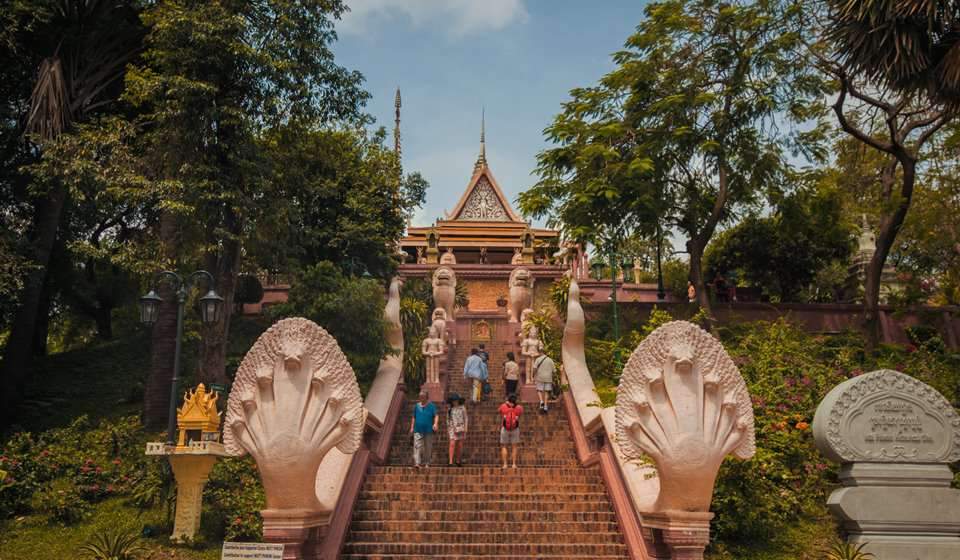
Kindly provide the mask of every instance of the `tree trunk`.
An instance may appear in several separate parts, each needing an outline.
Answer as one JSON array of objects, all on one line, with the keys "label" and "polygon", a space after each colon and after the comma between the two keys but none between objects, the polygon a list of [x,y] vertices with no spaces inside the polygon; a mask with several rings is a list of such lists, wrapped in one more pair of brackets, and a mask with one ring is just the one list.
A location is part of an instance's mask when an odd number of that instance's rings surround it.
[{"label": "tree trunk", "polygon": [[108,341],[113,339],[112,326],[112,308],[102,302],[98,302],[98,306],[95,311],[95,319],[97,331],[97,338],[101,340]]},{"label": "tree trunk", "polygon": [[51,295],[53,288],[53,279],[49,273],[44,282],[36,313],[37,313],[36,322],[32,339],[32,356],[35,357],[47,356],[50,319]]},{"label": "tree trunk", "polygon": [[[885,193],[890,193],[896,178],[896,168],[899,163],[903,169],[902,183],[897,203],[887,214],[881,215],[878,233],[876,237],[876,249],[867,267],[864,285],[864,327],[866,331],[866,347],[871,351],[878,347],[881,337],[881,327],[879,319],[879,303],[882,275],[886,260],[907,215],[911,202],[914,186],[916,161],[908,155],[897,159],[893,159],[884,167],[881,177]],[[887,195],[887,200],[893,197]]]},{"label": "tree trunk", "polygon": [[[698,239],[687,241],[687,247],[690,258],[690,266],[689,279],[693,284],[696,290],[698,304],[707,316],[710,321],[714,319],[709,294],[706,288],[706,283],[703,275],[702,262],[705,245],[701,243]],[[708,323],[708,330],[712,325]]]},{"label": "tree trunk", "polygon": [[21,398],[23,383],[31,368],[33,344],[39,309],[51,254],[65,203],[68,195],[67,188],[62,185],[55,185],[48,195],[46,200],[40,203],[36,216],[33,245],[33,262],[35,266],[28,275],[21,293],[20,305],[14,317],[0,367],[0,424],[5,424],[13,418],[14,408]]},{"label": "tree trunk", "polygon": [[229,382],[226,372],[226,357],[230,327],[234,306],[236,282],[241,258],[241,248],[237,237],[240,233],[240,219],[234,211],[228,209],[226,213],[226,227],[232,237],[223,241],[221,254],[208,258],[208,269],[216,279],[216,291],[224,299],[220,319],[214,324],[204,326],[198,369],[198,380],[208,385],[212,383],[225,384]]},{"label": "tree trunk", "polygon": [[[150,429],[159,429],[167,426],[170,392],[174,363],[177,307],[176,293],[165,283],[160,285],[158,291],[163,300],[160,306],[158,319],[152,330],[151,363],[145,387],[144,424]],[[160,237],[167,262],[174,262],[177,242],[176,217],[166,211],[160,218]]]}]

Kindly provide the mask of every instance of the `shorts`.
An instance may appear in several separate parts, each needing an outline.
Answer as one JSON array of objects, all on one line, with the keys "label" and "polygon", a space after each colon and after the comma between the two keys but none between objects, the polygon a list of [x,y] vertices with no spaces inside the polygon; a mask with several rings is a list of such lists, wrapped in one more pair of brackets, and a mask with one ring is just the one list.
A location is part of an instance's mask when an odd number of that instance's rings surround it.
[{"label": "shorts", "polygon": [[520,434],[519,427],[509,431],[502,427],[501,426],[500,435],[500,441],[501,445],[516,444],[520,443]]},{"label": "shorts", "polygon": [[544,383],[538,382],[536,384],[536,390],[539,392],[552,392],[552,383],[548,382]]}]

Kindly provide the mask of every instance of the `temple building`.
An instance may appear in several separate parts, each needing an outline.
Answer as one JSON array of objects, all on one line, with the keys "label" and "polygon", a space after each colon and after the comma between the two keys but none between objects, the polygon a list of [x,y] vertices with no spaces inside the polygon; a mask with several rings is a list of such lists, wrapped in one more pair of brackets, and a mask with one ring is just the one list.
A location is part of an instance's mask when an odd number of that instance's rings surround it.
[{"label": "temple building", "polygon": [[481,128],[480,152],[469,181],[454,210],[428,226],[410,226],[399,243],[400,255],[404,261],[400,266],[400,276],[428,278],[439,265],[451,265],[457,277],[457,282],[465,285],[470,303],[465,312],[506,313],[505,303],[509,289],[508,284],[511,272],[520,266],[528,269],[534,281],[535,300],[542,300],[553,280],[571,267],[572,261],[583,261],[574,247],[562,247],[559,231],[533,227],[514,210],[491,171],[485,155],[485,131]]},{"label": "temple building", "polygon": [[424,264],[495,264],[499,265],[522,264],[551,264],[560,246],[559,232],[548,229],[533,228],[515,212],[501,189],[488,165],[485,154],[485,135],[482,129],[480,153],[467,186],[453,211],[430,226],[408,228],[407,234],[400,242],[401,249],[407,254],[406,262]]}]

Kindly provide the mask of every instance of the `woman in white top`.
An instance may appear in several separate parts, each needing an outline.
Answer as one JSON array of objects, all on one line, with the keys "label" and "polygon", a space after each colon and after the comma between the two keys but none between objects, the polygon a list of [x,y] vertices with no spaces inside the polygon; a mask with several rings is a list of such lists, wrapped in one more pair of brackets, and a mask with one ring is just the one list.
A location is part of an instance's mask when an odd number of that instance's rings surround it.
[{"label": "woman in white top", "polygon": [[506,397],[512,394],[516,394],[519,377],[519,366],[515,361],[515,356],[513,352],[506,352],[507,360],[504,364],[504,374]]}]

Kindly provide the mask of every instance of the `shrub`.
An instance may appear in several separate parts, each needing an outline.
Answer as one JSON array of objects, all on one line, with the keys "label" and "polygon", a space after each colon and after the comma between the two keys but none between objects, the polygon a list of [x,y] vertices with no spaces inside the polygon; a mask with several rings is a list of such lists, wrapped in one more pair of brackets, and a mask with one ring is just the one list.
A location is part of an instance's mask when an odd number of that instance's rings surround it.
[{"label": "shrub", "polygon": [[65,525],[71,525],[83,519],[89,512],[91,508],[89,503],[84,500],[84,496],[76,484],[67,479],[59,479],[34,496],[33,509],[48,515],[50,519]]},{"label": "shrub", "polygon": [[96,533],[87,544],[80,547],[79,551],[91,560],[135,560],[138,554],[147,550],[140,544],[139,536],[134,532],[119,530],[117,531]]},{"label": "shrub", "polygon": [[265,508],[265,497],[257,471],[255,462],[249,457],[242,458],[226,458],[220,461],[214,466],[205,489],[206,500],[218,525],[218,533],[222,533],[225,540],[234,541],[256,541],[262,538],[262,519],[259,511]]}]

